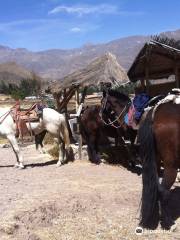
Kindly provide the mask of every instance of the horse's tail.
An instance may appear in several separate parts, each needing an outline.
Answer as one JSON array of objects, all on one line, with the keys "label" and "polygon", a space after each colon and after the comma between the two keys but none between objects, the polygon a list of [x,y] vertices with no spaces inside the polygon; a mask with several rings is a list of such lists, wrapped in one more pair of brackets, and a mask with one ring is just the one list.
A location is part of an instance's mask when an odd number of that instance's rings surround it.
[{"label": "horse's tail", "polygon": [[141,213],[140,218],[140,224],[142,227],[149,228],[156,228],[158,224],[159,220],[159,202],[158,204],[159,197],[158,186],[159,182],[158,181],[158,177],[156,161],[156,154],[155,141],[153,132],[153,128],[152,123],[153,125],[152,116],[152,111],[150,111],[147,115],[143,123],[141,124],[138,135],[140,144],[140,155],[143,162],[142,179],[143,186],[142,193]]},{"label": "horse's tail", "polygon": [[70,145],[70,140],[69,133],[66,122],[65,120],[62,125],[62,131],[63,139],[65,144],[65,148],[68,149],[69,149]]}]

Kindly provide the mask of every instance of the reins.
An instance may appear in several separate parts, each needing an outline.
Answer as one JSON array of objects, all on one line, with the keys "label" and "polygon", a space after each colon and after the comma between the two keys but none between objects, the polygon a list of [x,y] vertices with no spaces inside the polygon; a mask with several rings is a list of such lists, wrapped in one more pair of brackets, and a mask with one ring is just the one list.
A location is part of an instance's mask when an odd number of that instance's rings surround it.
[{"label": "reins", "polygon": [[127,107],[126,105],[118,116],[118,117],[114,119],[116,120],[111,121],[108,117],[109,122],[107,123],[103,118],[101,113],[100,115],[101,119],[105,125],[110,126],[112,126],[116,128],[120,128],[121,127],[123,123],[118,126],[113,125],[117,122],[119,125],[119,120],[125,111]]},{"label": "reins", "polygon": [[[131,103],[132,102],[128,102],[117,117],[116,116],[115,120],[111,121],[108,117],[108,121],[110,122],[106,122],[103,118],[102,115],[103,111],[105,108],[107,103],[108,93],[105,94],[107,94],[105,99],[105,103],[103,105],[99,114],[102,121],[106,126],[112,126],[117,129],[120,128],[121,128],[124,123],[124,122],[123,120],[120,124],[119,121],[120,119],[129,107],[129,106]],[[118,123],[119,125],[120,126],[116,126],[113,124]]]}]

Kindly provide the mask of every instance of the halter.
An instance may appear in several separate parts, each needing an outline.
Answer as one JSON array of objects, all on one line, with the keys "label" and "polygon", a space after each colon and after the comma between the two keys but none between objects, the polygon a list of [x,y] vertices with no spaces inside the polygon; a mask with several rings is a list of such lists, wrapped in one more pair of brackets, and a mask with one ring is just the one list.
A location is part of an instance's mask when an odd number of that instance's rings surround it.
[{"label": "halter", "polygon": [[[103,119],[102,114],[107,104],[108,93],[106,92],[105,102],[104,102],[102,107],[99,113],[101,119],[103,123],[107,126],[114,126],[112,127],[119,129],[117,128],[121,128],[124,122],[123,120],[120,124],[119,121],[119,120],[123,115],[129,107],[131,104],[131,102],[128,102],[117,117],[116,116],[115,120],[111,121],[108,117],[108,121],[110,122],[107,122]],[[120,125],[118,126],[113,125],[117,122]]]}]

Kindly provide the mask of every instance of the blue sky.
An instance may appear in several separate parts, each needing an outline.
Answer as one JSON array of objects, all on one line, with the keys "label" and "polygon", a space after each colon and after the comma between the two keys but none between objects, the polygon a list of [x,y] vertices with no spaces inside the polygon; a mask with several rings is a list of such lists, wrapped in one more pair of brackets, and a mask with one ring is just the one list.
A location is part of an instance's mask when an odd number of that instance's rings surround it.
[{"label": "blue sky", "polygon": [[75,1],[71,0],[9,0],[4,1],[0,0],[0,45],[5,45],[14,48],[25,48],[34,51],[57,48],[66,49],[79,47],[87,43],[94,43],[92,44],[107,42],[119,38],[134,35],[150,35],[170,30],[175,30],[180,28],[180,0],[113,0],[109,1],[101,0],[79,0]]}]

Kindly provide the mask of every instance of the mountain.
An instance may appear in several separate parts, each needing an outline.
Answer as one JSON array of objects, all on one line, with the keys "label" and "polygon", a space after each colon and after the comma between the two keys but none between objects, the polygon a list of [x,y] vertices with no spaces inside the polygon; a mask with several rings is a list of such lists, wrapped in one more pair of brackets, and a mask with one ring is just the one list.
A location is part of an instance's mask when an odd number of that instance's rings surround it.
[{"label": "mountain", "polygon": [[[146,41],[150,41],[150,36],[133,36],[129,37],[123,38],[106,43],[102,44],[87,44],[80,48],[73,49],[69,50],[53,49],[44,51],[36,52],[29,51],[23,48],[14,49],[4,46],[0,46],[0,63],[11,62],[15,62],[25,68],[35,72],[42,77],[50,80],[59,79],[68,74],[78,69],[82,68],[92,61],[96,57],[103,56],[106,52],[110,52],[116,55],[119,63],[127,70],[132,63],[135,57]],[[177,39],[180,39],[180,29],[178,30],[161,33],[161,35],[166,36]]]},{"label": "mountain", "polygon": [[2,80],[7,83],[16,83],[18,84],[21,80],[26,79],[33,79],[34,75],[33,73],[21,66],[14,62],[8,62],[0,64],[0,80]]}]

